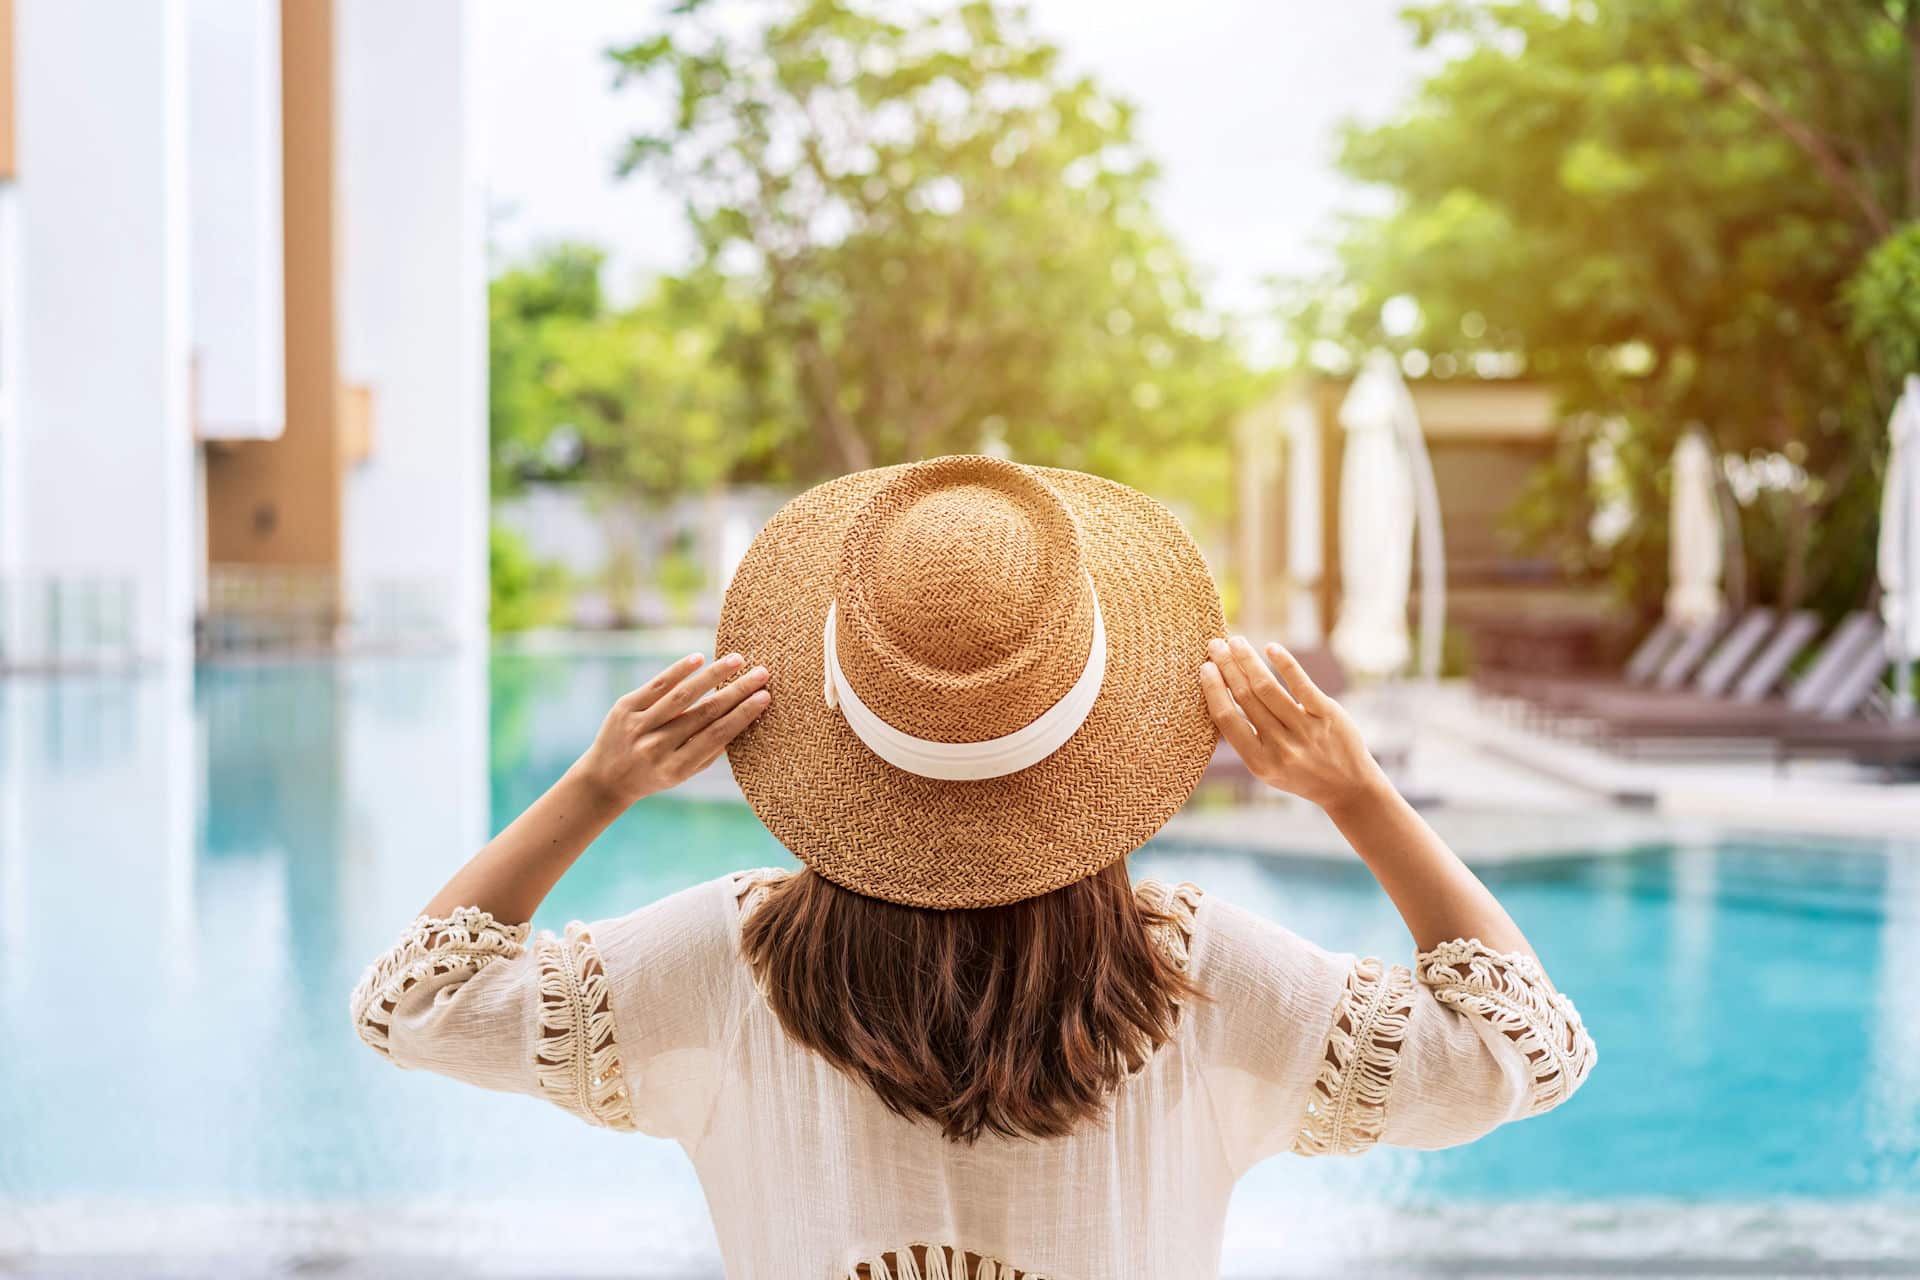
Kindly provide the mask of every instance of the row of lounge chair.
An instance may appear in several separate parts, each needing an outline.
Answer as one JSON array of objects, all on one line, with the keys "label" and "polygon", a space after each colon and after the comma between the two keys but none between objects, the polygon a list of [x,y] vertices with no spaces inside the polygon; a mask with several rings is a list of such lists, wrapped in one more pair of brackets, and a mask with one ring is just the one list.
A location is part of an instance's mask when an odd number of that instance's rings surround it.
[{"label": "row of lounge chair", "polygon": [[1779,762],[1798,755],[1840,755],[1891,768],[1920,766],[1920,721],[1876,719],[1888,664],[1882,623],[1865,611],[1848,614],[1818,646],[1797,676],[1789,674],[1812,647],[1821,627],[1814,613],[1756,608],[1711,625],[1689,629],[1663,621],[1637,647],[1617,677],[1540,676],[1494,671],[1475,676],[1477,691],[1516,709],[1536,727],[1595,738],[1615,751],[1637,752],[1648,744],[1735,743],[1768,750]]}]

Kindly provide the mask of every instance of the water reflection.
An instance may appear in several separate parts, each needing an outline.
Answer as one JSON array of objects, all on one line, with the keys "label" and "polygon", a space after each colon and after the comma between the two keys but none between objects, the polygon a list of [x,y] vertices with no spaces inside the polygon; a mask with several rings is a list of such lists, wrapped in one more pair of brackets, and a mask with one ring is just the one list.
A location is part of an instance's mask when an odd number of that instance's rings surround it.
[{"label": "water reflection", "polygon": [[1873,1083],[1869,1125],[1875,1160],[1913,1163],[1920,1152],[1920,991],[1914,984],[1920,972],[1920,846],[1909,845],[1888,864],[1885,917],[1881,933],[1878,994],[1873,1017]]}]

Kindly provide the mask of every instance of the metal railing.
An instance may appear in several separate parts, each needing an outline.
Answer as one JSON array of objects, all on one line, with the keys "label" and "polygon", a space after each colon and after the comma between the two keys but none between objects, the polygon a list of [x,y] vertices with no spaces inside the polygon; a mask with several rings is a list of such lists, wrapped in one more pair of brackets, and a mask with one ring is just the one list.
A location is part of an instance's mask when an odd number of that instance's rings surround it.
[{"label": "metal railing", "polygon": [[203,658],[282,654],[367,653],[434,650],[450,643],[445,620],[444,592],[440,584],[424,579],[379,579],[361,584],[348,599],[343,596],[339,572],[329,567],[269,566],[225,563],[209,567],[207,603],[198,625],[197,653]]},{"label": "metal railing", "polygon": [[0,670],[25,671],[97,670],[131,665],[137,658],[134,624],[138,585],[129,577],[79,574],[17,575],[0,578]]},{"label": "metal railing", "polygon": [[330,653],[337,645],[342,618],[338,572],[332,569],[223,563],[209,566],[206,605],[197,627],[196,650],[203,657],[274,653]]}]

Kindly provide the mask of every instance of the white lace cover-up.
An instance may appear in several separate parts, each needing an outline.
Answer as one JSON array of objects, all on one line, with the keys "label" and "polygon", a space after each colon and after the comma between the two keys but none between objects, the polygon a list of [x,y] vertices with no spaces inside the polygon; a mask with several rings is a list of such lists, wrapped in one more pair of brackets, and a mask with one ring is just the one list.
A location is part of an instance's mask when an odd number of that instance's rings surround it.
[{"label": "white lace cover-up", "polygon": [[1275,924],[1187,886],[1142,882],[1136,891],[1175,919],[1156,939],[1209,997],[1183,1010],[1176,1035],[1120,1088],[1105,1119],[1061,1139],[947,1143],[933,1127],[891,1114],[869,1090],[786,1037],[739,952],[740,923],[782,871],[725,876],[616,919],[529,939],[529,929],[464,907],[445,919],[417,919],[355,988],[351,1010],[361,1039],[397,1064],[549,1100],[592,1124],[675,1139],[699,1171],[730,1278],[793,1280],[1200,1280],[1216,1276],[1223,1219],[1235,1180],[1273,1154],[1356,1154],[1377,1143],[1433,1149],[1461,1143],[1564,1102],[1591,1072],[1596,1052],[1571,1001],[1550,986],[1533,960],[1459,939],[1418,955],[1412,968],[1326,952]]}]

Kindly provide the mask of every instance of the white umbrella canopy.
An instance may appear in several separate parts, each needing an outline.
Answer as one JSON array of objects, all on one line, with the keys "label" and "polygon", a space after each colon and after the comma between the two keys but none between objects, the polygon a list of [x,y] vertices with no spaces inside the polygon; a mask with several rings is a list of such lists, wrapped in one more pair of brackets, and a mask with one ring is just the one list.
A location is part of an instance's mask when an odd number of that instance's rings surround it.
[{"label": "white umbrella canopy", "polygon": [[1713,454],[1703,434],[1691,430],[1677,444],[1671,460],[1670,569],[1669,587],[1665,600],[1665,617],[1680,627],[1693,628],[1710,624],[1723,610],[1721,580],[1724,567],[1723,527],[1716,495]]},{"label": "white umbrella canopy", "polygon": [[1322,538],[1322,477],[1320,457],[1321,422],[1309,398],[1303,395],[1288,402],[1282,420],[1287,443],[1286,571],[1289,588],[1285,614],[1287,622],[1287,643],[1304,647],[1316,647],[1325,641],[1324,624],[1320,612],[1318,591],[1324,569]]},{"label": "white umbrella canopy", "polygon": [[1877,564],[1889,656],[1896,665],[1896,712],[1905,717],[1914,711],[1910,664],[1920,652],[1920,376],[1909,375],[1889,421],[1890,452],[1883,490]]},{"label": "white umbrella canopy", "polygon": [[1338,415],[1346,434],[1341,477],[1339,522],[1342,599],[1330,643],[1335,655],[1350,672],[1379,677],[1393,676],[1406,666],[1412,653],[1407,616],[1412,565],[1415,512],[1412,473],[1399,437],[1399,415],[1407,409],[1399,401],[1408,394],[1397,376],[1374,360],[1356,378]]}]

